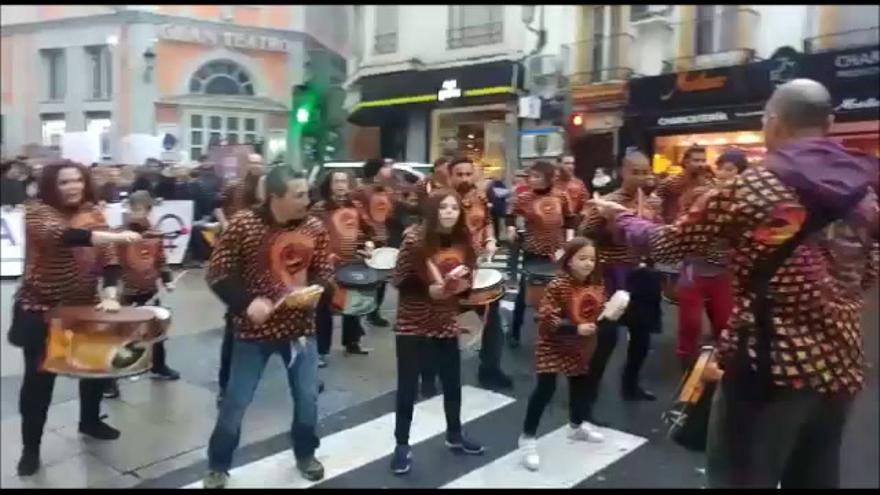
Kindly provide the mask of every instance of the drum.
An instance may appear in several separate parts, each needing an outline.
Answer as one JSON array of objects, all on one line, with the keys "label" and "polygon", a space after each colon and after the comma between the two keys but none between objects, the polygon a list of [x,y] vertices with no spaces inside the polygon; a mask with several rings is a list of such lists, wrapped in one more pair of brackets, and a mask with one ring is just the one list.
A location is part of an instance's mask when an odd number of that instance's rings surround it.
[{"label": "drum", "polygon": [[712,397],[718,382],[722,376],[722,372],[718,367],[716,357],[716,350],[711,346],[704,346],[701,350],[698,358],[693,366],[684,375],[681,381],[672,407],[661,416],[667,427],[667,436],[680,445],[690,450],[699,451],[705,451],[708,429],[708,425],[711,408]]},{"label": "drum", "polygon": [[674,265],[656,264],[655,269],[661,274],[662,280],[662,296],[668,303],[677,305],[678,303],[677,295],[678,289],[678,283],[680,271],[680,265]]},{"label": "drum", "polygon": [[481,306],[487,305],[503,297],[505,291],[503,274],[498,270],[482,268],[478,268],[475,272],[471,291],[469,296],[461,301],[461,305],[466,307]]},{"label": "drum", "polygon": [[387,247],[383,247],[374,249],[371,259],[365,261],[367,266],[377,271],[377,274],[381,280],[387,279],[396,264],[399,251],[397,248]]},{"label": "drum", "polygon": [[91,306],[69,306],[52,309],[47,314],[49,328],[46,353],[42,365],[44,371],[77,378],[118,378],[146,373],[152,367],[152,344],[164,338],[170,322],[170,312],[163,308],[123,307],[117,312],[102,312]]},{"label": "drum", "polygon": [[524,262],[524,274],[527,278],[528,284],[526,290],[526,304],[535,308],[537,308],[543,295],[545,287],[552,279],[558,268],[556,263],[547,258],[542,258],[538,259],[529,259]]},{"label": "drum", "polygon": [[344,315],[359,316],[371,313],[377,308],[377,289],[381,281],[378,271],[361,263],[351,263],[337,268],[334,291],[332,297],[332,306],[334,310]]}]

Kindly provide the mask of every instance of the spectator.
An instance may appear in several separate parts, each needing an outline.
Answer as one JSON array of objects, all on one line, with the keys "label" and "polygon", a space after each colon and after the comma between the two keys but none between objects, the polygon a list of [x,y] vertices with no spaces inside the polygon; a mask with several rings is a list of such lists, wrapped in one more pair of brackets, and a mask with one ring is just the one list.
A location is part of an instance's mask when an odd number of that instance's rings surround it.
[{"label": "spectator", "polygon": [[101,189],[98,190],[99,198],[105,202],[110,203],[116,203],[121,202],[121,175],[119,167],[114,165],[106,167],[104,171],[104,183]]},{"label": "spectator", "polygon": [[511,193],[511,189],[509,189],[501,179],[497,178],[489,182],[486,191],[486,195],[490,202],[491,206],[491,215],[493,219],[493,228],[496,239],[500,239],[501,227],[507,212],[507,198]]},{"label": "spectator", "polygon": [[6,160],[0,166],[0,173],[2,173],[2,179],[0,179],[0,203],[4,206],[13,206],[21,204],[26,200],[24,164],[17,160]]}]

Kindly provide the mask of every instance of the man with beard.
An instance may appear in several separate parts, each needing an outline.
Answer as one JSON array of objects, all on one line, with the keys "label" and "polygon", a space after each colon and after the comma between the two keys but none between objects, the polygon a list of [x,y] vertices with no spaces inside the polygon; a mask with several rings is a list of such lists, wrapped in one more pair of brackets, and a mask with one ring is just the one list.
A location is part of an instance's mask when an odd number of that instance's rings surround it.
[{"label": "man with beard", "polygon": [[582,210],[586,201],[588,191],[585,184],[582,180],[575,176],[575,157],[569,154],[559,156],[557,168],[557,175],[555,181],[555,186],[563,192],[567,199],[569,204],[569,211],[579,215]]},{"label": "man with beard", "polygon": [[833,104],[827,89],[815,80],[797,79],[778,86],[764,108],[763,129],[768,152],[762,164],[745,170],[733,182],[701,198],[687,213],[671,225],[659,225],[637,217],[618,204],[600,200],[593,201],[628,244],[649,248],[652,255],[665,262],[678,262],[687,254],[704,252],[709,240],[717,238],[730,242],[734,305],[727,328],[721,336],[719,365],[725,370],[712,402],[707,444],[707,474],[710,488],[838,488],[841,439],[854,398],[865,384],[861,329],[864,293],[876,280],[880,258],[878,243],[878,162],[875,157],[846,148],[826,137],[833,122]]},{"label": "man with beard", "polygon": [[[489,203],[484,193],[474,185],[475,166],[469,158],[459,157],[451,160],[448,166],[448,176],[449,184],[461,197],[466,224],[470,232],[475,253],[479,256],[491,259],[497,251],[497,240],[494,235]],[[489,312],[486,316],[486,323],[482,336],[478,377],[479,383],[486,388],[510,389],[513,381],[500,368],[503,345],[503,335],[499,309],[500,301],[496,301],[482,309]]]}]

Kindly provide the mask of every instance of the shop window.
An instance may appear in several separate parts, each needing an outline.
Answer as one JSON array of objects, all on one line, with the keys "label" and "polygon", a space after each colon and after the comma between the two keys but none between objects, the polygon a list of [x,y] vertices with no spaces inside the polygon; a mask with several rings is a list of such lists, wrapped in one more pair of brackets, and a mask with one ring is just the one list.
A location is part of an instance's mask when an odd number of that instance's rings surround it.
[{"label": "shop window", "polygon": [[110,134],[112,123],[110,112],[88,112],[85,114],[86,120],[86,130],[89,132],[100,134],[100,146],[102,159],[107,159],[111,158],[110,151]]},{"label": "shop window", "polygon": [[484,177],[504,177],[504,147],[507,126],[505,122],[506,112],[502,109],[485,108],[466,111],[453,111],[435,110],[432,115],[431,160],[444,156],[467,156],[477,165]]},{"label": "shop window", "polygon": [[399,5],[377,5],[375,8],[375,19],[376,33],[374,43],[374,52],[377,54],[385,54],[397,52],[398,33],[398,17]]},{"label": "shop window", "polygon": [[56,147],[60,149],[62,136],[66,131],[66,122],[64,114],[45,114],[41,116],[42,128],[42,145],[47,146]]},{"label": "shop window", "polygon": [[447,34],[447,48],[452,49],[485,45],[500,43],[503,39],[503,5],[450,5],[449,10],[449,16]]},{"label": "shop window", "polygon": [[667,175],[676,175],[682,173],[681,164],[685,150],[692,145],[702,146],[706,148],[707,163],[713,168],[717,159],[723,152],[731,148],[737,148],[745,152],[750,164],[760,163],[766,153],[762,133],[758,131],[739,131],[737,132],[726,132],[676,135],[657,137],[654,142],[654,154],[652,162],[652,166],[654,173],[662,176]]},{"label": "shop window", "polygon": [[190,156],[197,157],[207,153],[209,148],[214,145],[247,143],[252,145],[258,141],[259,129],[257,117],[232,113],[216,114],[194,114],[190,115],[189,120],[190,128],[188,133],[189,137],[189,146]]},{"label": "shop window", "polygon": [[66,91],[66,71],[65,54],[63,49],[43,49],[41,52],[44,68],[45,94],[46,101],[60,101],[64,100]]},{"label": "shop window", "polygon": [[224,61],[213,61],[203,66],[194,74],[190,80],[189,88],[191,93],[196,93],[216,95],[254,95],[253,84],[249,75],[243,68],[234,62]]},{"label": "shop window", "polygon": [[108,44],[96,46],[85,47],[90,82],[89,87],[89,97],[93,99],[109,99],[112,95],[112,53]]},{"label": "shop window", "polygon": [[709,54],[746,47],[737,46],[738,42],[737,30],[738,6],[697,5],[694,34],[694,51],[695,55]]}]

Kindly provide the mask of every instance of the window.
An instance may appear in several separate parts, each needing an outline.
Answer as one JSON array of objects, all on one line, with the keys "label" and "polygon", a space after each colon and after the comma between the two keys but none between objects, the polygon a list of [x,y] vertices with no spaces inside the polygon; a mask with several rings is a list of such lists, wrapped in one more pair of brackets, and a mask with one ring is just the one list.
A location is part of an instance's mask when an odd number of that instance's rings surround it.
[{"label": "window", "polygon": [[45,89],[45,96],[47,101],[61,101],[65,99],[66,85],[66,73],[64,49],[43,49],[41,53],[44,64],[45,72],[44,70],[46,84]]},{"label": "window", "polygon": [[588,82],[593,83],[607,80],[611,77],[617,76],[622,63],[621,56],[627,46],[622,46],[625,33],[621,33],[623,12],[621,5],[599,5],[589,7],[587,25],[592,27],[593,38],[590,44],[589,57],[590,62],[588,70],[589,74]]},{"label": "window", "polygon": [[250,77],[244,69],[236,63],[228,61],[213,61],[201,67],[191,78],[189,88],[191,93],[196,93],[218,95],[254,95],[253,85]]},{"label": "window", "polygon": [[99,45],[85,48],[90,80],[89,91],[89,97],[93,99],[109,99],[112,95],[112,54],[109,45]]},{"label": "window", "polygon": [[375,19],[376,33],[374,47],[375,54],[382,54],[393,53],[397,51],[398,11],[399,6],[395,5],[377,5],[375,9],[376,16]]},{"label": "window", "polygon": [[737,46],[737,30],[738,6],[697,5],[694,35],[695,39],[694,50],[695,55],[700,55],[714,53],[742,48]]},{"label": "window", "polygon": [[60,148],[62,136],[66,130],[66,123],[64,114],[45,114],[41,116],[42,126],[42,144],[45,146],[51,146]]},{"label": "window", "polygon": [[102,159],[106,159],[111,158],[110,151],[110,132],[112,124],[111,115],[109,112],[88,112],[85,114],[86,122],[86,131],[92,133],[96,133],[100,135],[100,146]]},{"label": "window", "polygon": [[246,143],[251,144],[256,143],[258,139],[258,120],[255,115],[227,114],[191,114],[189,118],[189,144],[190,156],[196,158],[207,153],[208,149],[213,145]]},{"label": "window", "polygon": [[498,43],[502,41],[503,35],[503,5],[450,5],[449,10],[449,18],[447,34],[447,44],[449,49],[477,46]]}]

